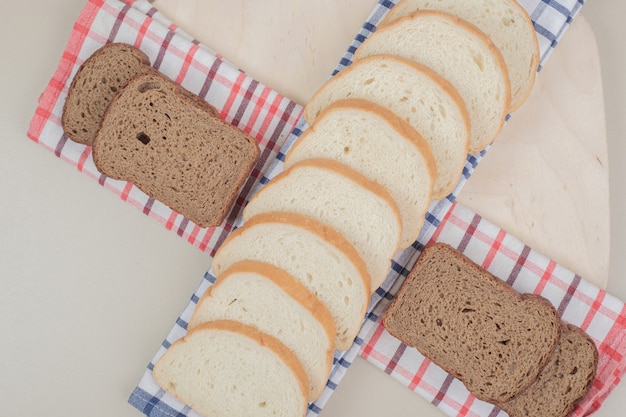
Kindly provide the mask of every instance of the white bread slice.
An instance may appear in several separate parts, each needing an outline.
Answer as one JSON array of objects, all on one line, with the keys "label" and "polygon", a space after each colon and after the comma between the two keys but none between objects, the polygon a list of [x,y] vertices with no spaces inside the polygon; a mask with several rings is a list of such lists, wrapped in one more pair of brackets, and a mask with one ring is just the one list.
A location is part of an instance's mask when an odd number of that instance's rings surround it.
[{"label": "white bread slice", "polygon": [[346,165],[385,187],[390,192],[400,211],[402,219],[402,229],[401,248],[406,248],[415,241],[424,222],[424,217],[430,203],[434,181],[436,177],[436,166],[430,146],[411,125],[384,107],[363,99],[344,99],[333,103],[326,108],[311,127],[304,132],[287,153],[285,159],[285,167],[289,167],[301,160],[315,158],[327,158],[335,160]]},{"label": "white bread slice", "polygon": [[410,16],[402,18],[377,30],[355,52],[355,60],[372,55],[389,54],[400,56],[422,64],[432,69],[451,82],[465,102],[469,113],[471,130],[469,152],[475,153],[481,150],[495,139],[504,124],[505,117],[510,107],[510,84],[504,60],[499,50],[488,37],[474,26],[461,19],[442,12],[434,11],[417,11]]},{"label": "white bread slice", "polygon": [[371,278],[372,289],[378,288],[386,278],[391,266],[391,260],[398,249],[402,231],[399,210],[392,197],[385,188],[346,166],[330,159],[309,159],[298,162],[272,179],[250,200],[243,213],[244,221],[259,213],[275,211],[294,212],[317,220],[340,232],[354,247],[365,262]]},{"label": "white bread slice", "polygon": [[159,386],[203,416],[301,417],[305,415],[308,391],[306,375],[295,355],[278,340],[253,328],[234,321],[216,321],[202,324],[188,332],[186,336],[172,344],[154,366],[153,375]]},{"label": "white bread slice", "polygon": [[437,176],[432,195],[433,200],[441,199],[452,192],[460,177],[467,157],[470,131],[469,117],[465,104],[458,93],[450,83],[430,69],[404,58],[389,55],[363,58],[349,66],[327,81],[313,96],[305,108],[304,117],[311,126],[325,107],[338,100],[349,97],[366,99],[387,108],[394,113],[411,124],[430,145],[437,165]]},{"label": "white bread slice", "polygon": [[189,328],[194,328],[205,322],[220,320],[234,320],[254,327],[278,339],[296,355],[307,374],[309,385],[308,401],[315,401],[323,390],[329,375],[333,360],[335,329],[333,318],[326,306],[300,283],[285,271],[267,263],[248,260],[243,260],[233,265],[218,277],[215,283],[200,299],[189,322]]},{"label": "white bread slice", "polygon": [[319,222],[301,215],[290,213],[263,213],[247,220],[244,225],[230,234],[217,251],[212,262],[212,272],[219,277],[232,265],[244,259],[255,260],[269,263],[284,270],[302,284],[328,308],[334,320],[336,331],[334,342],[337,349],[345,350],[351,346],[361,326],[370,296],[370,278],[364,262],[351,244],[338,232]]},{"label": "white bread slice", "polygon": [[378,26],[384,26],[402,17],[408,16],[419,9],[430,10],[437,10],[449,13],[465,20],[474,25],[488,36],[498,48],[502,54],[508,70],[511,86],[511,101],[510,112],[514,111],[520,107],[529,95],[534,85],[540,58],[538,42],[532,21],[526,10],[515,0],[406,0],[402,0],[394,6]]}]

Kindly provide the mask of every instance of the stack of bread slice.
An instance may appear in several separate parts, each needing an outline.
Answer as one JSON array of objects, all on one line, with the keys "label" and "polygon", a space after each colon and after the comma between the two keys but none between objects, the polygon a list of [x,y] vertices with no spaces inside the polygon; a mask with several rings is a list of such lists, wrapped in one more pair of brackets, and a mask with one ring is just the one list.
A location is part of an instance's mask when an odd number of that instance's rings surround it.
[{"label": "stack of bread slice", "polygon": [[[306,402],[318,399],[330,370],[329,351],[349,348],[359,330],[371,295],[387,277],[395,254],[415,243],[431,201],[449,196],[461,178],[468,153],[480,151],[496,138],[511,107],[511,78],[515,83],[516,107],[529,94],[537,68],[538,50],[533,26],[526,12],[513,0],[400,1],[396,8],[403,15],[392,13],[356,51],[354,62],[324,84],[305,107],[304,114],[308,127],[285,155],[285,170],[265,184],[244,209],[242,226],[228,236],[216,253],[211,268],[217,279],[215,287],[201,297],[185,338],[173,344],[155,365],[154,374],[158,384],[203,415],[271,415],[278,408],[292,416],[304,415]],[[281,372],[291,373],[287,384],[275,384],[274,374],[265,378],[266,364],[253,363],[252,357],[263,356],[274,363],[278,350],[240,331],[240,325],[230,327],[223,323],[238,323],[252,327],[294,354],[285,358]],[[231,356],[220,356],[222,367],[214,366],[213,351],[221,352],[225,348],[208,340],[219,334],[220,339],[246,338],[248,349],[233,349]],[[248,376],[236,379],[230,368],[239,369],[242,362],[248,365]],[[196,361],[183,372],[176,371],[185,360]],[[306,376],[303,390],[296,389],[301,374]],[[216,321],[221,323],[218,329],[205,326]],[[197,353],[204,348],[206,359]]]},{"label": "stack of bread slice", "polygon": [[151,67],[148,56],[139,49],[129,44],[114,42],[105,44],[82,63],[72,80],[62,112],[62,127],[67,137],[77,143],[91,147],[94,164],[99,172],[112,179],[128,181],[152,198],[166,205],[201,227],[216,227],[225,220],[246,180],[261,155],[255,139],[235,126],[222,120],[217,110],[207,102]]},{"label": "stack of bread slice", "polygon": [[529,417],[542,416],[565,417],[570,413],[576,402],[583,398],[593,383],[598,363],[598,353],[594,341],[579,328],[560,320],[555,309],[546,298],[533,294],[521,294],[450,246],[440,243],[428,245],[403,283],[398,293],[385,313],[383,320],[386,330],[407,345],[415,348],[432,361],[460,380],[475,397],[498,406],[512,417]]}]

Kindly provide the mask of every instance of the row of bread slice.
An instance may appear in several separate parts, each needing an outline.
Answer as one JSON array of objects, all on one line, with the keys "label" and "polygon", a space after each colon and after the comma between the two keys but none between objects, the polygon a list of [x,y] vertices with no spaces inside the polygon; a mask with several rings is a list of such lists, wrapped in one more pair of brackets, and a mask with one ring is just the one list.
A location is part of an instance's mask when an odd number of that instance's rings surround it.
[{"label": "row of bread slice", "polygon": [[[211,323],[221,323],[226,316],[229,331],[242,338],[241,322],[290,351],[280,366],[291,370],[290,388],[278,387],[238,353],[226,360],[232,367],[244,362],[252,377],[232,377],[231,381],[220,381],[221,385],[250,387],[254,394],[227,393],[230,408],[216,408],[231,412],[244,404],[246,415],[264,415],[272,410],[279,415],[298,415],[304,401],[318,398],[330,371],[329,353],[333,348],[344,349],[350,346],[359,329],[372,291],[385,280],[394,253],[415,241],[430,201],[450,193],[460,177],[467,152],[481,150],[500,130],[510,101],[507,71],[502,68],[498,53],[480,31],[445,13],[422,13],[399,20],[436,27],[431,32],[417,31],[418,37],[431,36],[439,30],[452,33],[448,43],[476,47],[470,59],[489,73],[477,90],[486,89],[493,108],[485,124],[481,120],[485,108],[461,93],[455,83],[473,82],[471,77],[458,79],[399,50],[378,49],[399,32],[413,33],[404,26],[391,23],[389,32],[380,30],[365,43],[353,64],[325,83],[304,110],[309,126],[285,157],[285,169],[259,191],[244,210],[244,224],[227,238],[215,255],[212,267],[217,279],[215,288],[202,297],[191,321],[188,336],[170,348],[155,367],[155,376],[183,360],[175,352],[189,343],[197,332],[211,332]],[[213,404],[200,406],[188,393],[201,396],[202,389],[190,388],[177,396],[201,413],[209,414],[216,409]],[[441,66],[463,67],[464,61],[443,59]],[[241,274],[253,276],[257,287],[244,289],[251,277],[242,278]],[[171,377],[157,378],[162,386],[169,386]],[[268,285],[285,296],[277,297],[268,293]],[[256,350],[268,349],[271,345],[257,341]],[[303,387],[301,398],[294,394],[296,385]],[[266,397],[257,395],[259,384],[264,387]],[[437,45],[430,50],[446,50],[446,43]],[[300,297],[286,289],[298,287]],[[280,321],[275,318],[279,314],[291,316]],[[182,376],[188,383],[192,369]],[[467,58],[463,47],[455,51]],[[276,283],[276,276],[281,276],[283,287]],[[206,386],[206,375],[197,382]],[[477,129],[478,121],[488,127]],[[274,360],[278,350],[272,349]]]}]

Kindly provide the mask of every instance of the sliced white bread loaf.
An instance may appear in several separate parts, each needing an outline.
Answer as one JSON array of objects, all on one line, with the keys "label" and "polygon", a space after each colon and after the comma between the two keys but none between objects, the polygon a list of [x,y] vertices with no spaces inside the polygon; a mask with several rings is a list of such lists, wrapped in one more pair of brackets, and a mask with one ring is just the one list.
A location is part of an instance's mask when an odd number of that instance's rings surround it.
[{"label": "sliced white bread loaf", "polygon": [[232,265],[244,259],[266,262],[284,270],[316,296],[329,310],[334,320],[336,331],[334,338],[335,348],[344,350],[350,347],[360,328],[370,296],[370,278],[364,262],[351,244],[336,231],[315,220],[297,214],[296,213],[263,213],[247,220],[243,226],[232,232],[216,252],[212,264],[212,271],[219,277]]},{"label": "sliced white bread loaf", "polygon": [[437,177],[433,188],[432,199],[440,199],[452,192],[460,177],[467,157],[470,131],[469,117],[464,103],[459,94],[450,83],[430,69],[406,59],[388,55],[363,58],[343,70],[325,83],[313,96],[305,108],[304,115],[309,125],[313,125],[316,119],[327,106],[336,101],[346,98],[362,98],[387,108],[413,126],[430,145],[437,167]]},{"label": "sliced white bread loaf", "polygon": [[291,212],[301,214],[319,221],[338,231],[352,244],[365,262],[371,278],[372,289],[378,288],[386,278],[391,266],[391,259],[398,249],[402,230],[399,210],[392,197],[385,188],[346,166],[330,159],[309,159],[298,162],[272,179],[250,200],[243,213],[244,222],[259,213],[275,211]]},{"label": "sliced white bread loaf", "polygon": [[309,385],[308,401],[315,401],[323,390],[329,375],[333,360],[335,329],[333,318],[326,306],[302,284],[285,271],[267,263],[248,260],[244,260],[233,265],[219,276],[215,283],[200,299],[189,323],[189,328],[194,328],[205,322],[220,320],[234,320],[251,326],[278,339],[296,355],[307,374]]},{"label": "sliced white bread loaf", "polygon": [[188,332],[185,337],[172,344],[154,366],[153,375],[160,387],[199,413],[206,416],[301,417],[305,415],[308,391],[306,375],[296,356],[278,340],[253,328],[234,321],[216,321],[202,324]]},{"label": "sliced white bread loaf", "polygon": [[401,0],[387,15],[378,27],[384,26],[402,17],[408,16],[418,10],[437,10],[449,13],[465,20],[474,25],[488,36],[498,48],[502,54],[508,70],[511,86],[511,112],[519,108],[528,97],[534,85],[540,57],[537,37],[531,20],[525,9],[515,0]]},{"label": "sliced white bread loaf", "polygon": [[411,15],[400,19],[379,29],[366,40],[357,50],[355,54],[356,60],[369,56],[385,54],[397,55],[425,65],[441,75],[451,83],[461,95],[467,107],[470,117],[471,133],[469,151],[473,153],[478,152],[494,140],[502,128],[506,115],[510,108],[510,84],[507,70],[501,53],[488,37],[474,26],[461,19],[442,12],[434,11],[417,11]]},{"label": "sliced white bread loaf", "polygon": [[314,125],[307,129],[291,148],[285,158],[285,167],[289,167],[302,160],[314,158],[327,158],[335,160],[346,165],[385,187],[390,192],[400,211],[402,219],[402,229],[401,248],[406,248],[416,240],[424,221],[424,216],[430,204],[433,186],[436,175],[436,166],[430,146],[411,125],[384,107],[363,99],[344,99],[333,103],[326,108],[315,121]]}]

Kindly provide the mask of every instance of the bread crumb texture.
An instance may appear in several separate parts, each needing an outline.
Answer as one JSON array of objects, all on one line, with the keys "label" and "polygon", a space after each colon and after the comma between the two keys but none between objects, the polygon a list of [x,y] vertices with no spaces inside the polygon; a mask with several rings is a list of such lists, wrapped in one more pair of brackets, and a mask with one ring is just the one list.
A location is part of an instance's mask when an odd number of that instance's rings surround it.
[{"label": "bread crumb texture", "polygon": [[255,140],[237,128],[218,118],[208,104],[204,105],[176,84],[155,72],[133,78],[118,96],[109,105],[94,144],[94,161],[101,172],[115,179],[130,181],[147,194],[187,217],[202,227],[216,226],[220,224],[259,155],[259,150]]},{"label": "bread crumb texture", "polygon": [[62,121],[64,131],[70,139],[81,144],[92,145],[103,116],[108,105],[113,98],[132,77],[150,70],[148,57],[141,51],[133,46],[121,43],[110,43],[99,49],[83,63],[72,80],[64,106]]},{"label": "bread crumb texture", "polygon": [[426,249],[410,273],[397,296],[384,317],[384,324],[388,331],[408,345],[416,348],[427,357],[463,382],[477,398],[491,402],[505,402],[526,388],[534,381],[553,351],[559,336],[560,322],[552,305],[541,297],[529,294],[519,295],[508,286],[447,245],[437,244]]}]

